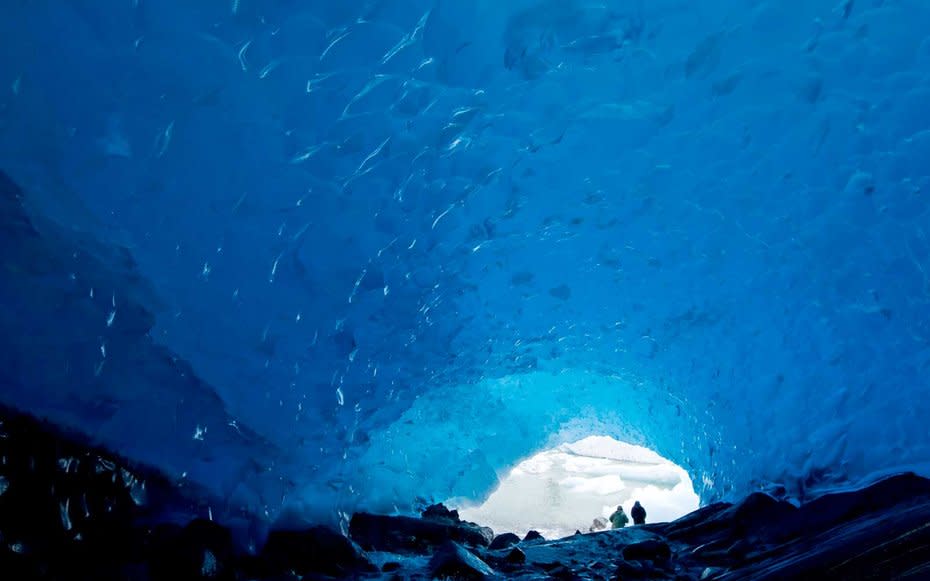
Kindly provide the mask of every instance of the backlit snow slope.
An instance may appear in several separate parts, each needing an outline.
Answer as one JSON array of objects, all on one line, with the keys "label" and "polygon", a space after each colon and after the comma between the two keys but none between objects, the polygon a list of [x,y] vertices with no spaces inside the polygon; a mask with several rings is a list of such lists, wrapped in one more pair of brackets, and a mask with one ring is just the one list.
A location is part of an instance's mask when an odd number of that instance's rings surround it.
[{"label": "backlit snow slope", "polygon": [[592,436],[575,443],[562,445],[535,455],[519,463],[482,505],[464,502],[459,510],[462,519],[490,526],[494,531],[510,531],[522,536],[534,529],[548,539],[567,537],[578,531],[588,532],[595,518],[600,516],[605,524],[618,505],[622,505],[629,516],[635,501],[640,501],[648,510],[648,522],[671,522],[698,508],[699,500],[685,471],[647,449],[622,443],[605,437]]}]

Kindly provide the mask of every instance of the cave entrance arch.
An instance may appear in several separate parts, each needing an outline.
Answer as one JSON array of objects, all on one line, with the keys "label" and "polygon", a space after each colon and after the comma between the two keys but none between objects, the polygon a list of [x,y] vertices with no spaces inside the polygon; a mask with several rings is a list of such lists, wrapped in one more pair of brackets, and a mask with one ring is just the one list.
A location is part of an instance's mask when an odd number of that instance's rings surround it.
[{"label": "cave entrance arch", "polygon": [[636,499],[648,510],[648,522],[670,521],[699,508],[699,500],[688,474],[684,469],[649,449],[619,441],[606,436],[590,436],[578,441],[564,444],[537,453],[516,465],[484,503],[472,505],[462,504],[458,508],[463,519],[491,527],[496,533],[513,532],[521,536],[534,529],[547,538],[559,538],[573,534],[577,529],[587,533],[596,517],[607,518],[620,503],[628,513]]}]

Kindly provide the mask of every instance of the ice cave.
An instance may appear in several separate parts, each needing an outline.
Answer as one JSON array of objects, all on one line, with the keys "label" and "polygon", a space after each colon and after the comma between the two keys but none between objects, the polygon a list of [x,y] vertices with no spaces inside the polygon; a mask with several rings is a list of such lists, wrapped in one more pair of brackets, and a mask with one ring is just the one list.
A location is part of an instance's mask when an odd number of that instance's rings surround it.
[{"label": "ice cave", "polygon": [[[930,550],[915,551],[930,514],[885,503],[930,501],[930,258],[930,6],[925,0],[99,0],[4,0],[0,16],[0,567],[23,567],[22,578],[55,578],[56,555],[90,555],[118,539],[129,547],[103,573],[104,559],[86,559],[86,579],[186,578],[154,555],[197,554],[194,578],[271,579],[270,561],[297,575],[570,578],[799,578],[876,572],[877,578],[930,578]],[[615,542],[615,555],[575,564],[523,539],[526,561],[466,546],[458,516],[443,512],[443,550],[422,530],[416,558],[385,562],[384,521],[371,520],[362,534],[356,515],[412,520],[429,507],[474,507],[486,502],[521,461],[595,435],[646,448],[682,468],[702,509],[677,521],[587,535],[576,543]],[[834,546],[814,540],[828,524],[853,530]],[[199,544],[229,534],[234,551]],[[667,547],[640,559],[644,542]],[[242,565],[232,553],[265,561]]]}]

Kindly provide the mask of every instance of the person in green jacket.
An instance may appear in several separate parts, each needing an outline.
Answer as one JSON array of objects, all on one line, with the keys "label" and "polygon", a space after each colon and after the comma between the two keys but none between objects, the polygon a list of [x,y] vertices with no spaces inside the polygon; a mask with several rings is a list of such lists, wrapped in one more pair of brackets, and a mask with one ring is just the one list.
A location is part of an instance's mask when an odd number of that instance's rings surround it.
[{"label": "person in green jacket", "polygon": [[624,527],[629,521],[628,517],[623,510],[622,506],[618,506],[616,510],[609,518],[611,525],[611,529],[619,529]]}]

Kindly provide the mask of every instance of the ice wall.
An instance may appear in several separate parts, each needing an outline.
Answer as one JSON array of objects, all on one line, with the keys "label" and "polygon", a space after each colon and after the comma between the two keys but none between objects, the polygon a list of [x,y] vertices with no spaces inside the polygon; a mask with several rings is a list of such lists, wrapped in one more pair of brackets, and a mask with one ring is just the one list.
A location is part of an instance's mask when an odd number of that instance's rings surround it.
[{"label": "ice wall", "polygon": [[[0,10],[0,166],[22,189],[6,185],[3,223],[32,224],[31,229],[3,228],[1,400],[80,429],[112,447],[209,487],[234,509],[272,516],[291,503],[322,519],[353,508],[404,509],[417,499],[487,495],[501,472],[540,448],[598,432],[649,446],[688,469],[705,501],[776,484],[795,496],[911,467],[929,474],[930,242],[927,237],[930,156],[930,5],[922,0],[673,1],[485,0],[296,1],[292,0],[76,0],[5,2]],[[74,249],[98,248],[92,261]]]}]

